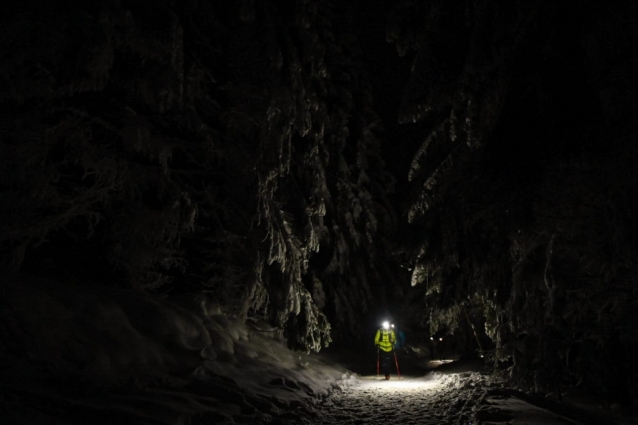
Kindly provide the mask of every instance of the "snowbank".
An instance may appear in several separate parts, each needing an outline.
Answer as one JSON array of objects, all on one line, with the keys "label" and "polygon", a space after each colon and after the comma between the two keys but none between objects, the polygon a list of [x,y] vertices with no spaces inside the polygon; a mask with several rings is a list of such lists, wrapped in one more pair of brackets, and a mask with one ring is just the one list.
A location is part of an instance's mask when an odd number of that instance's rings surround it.
[{"label": "snowbank", "polygon": [[[179,423],[179,418],[208,418],[220,423],[226,421],[270,422],[274,416],[285,422],[290,412],[309,404],[315,404],[334,389],[347,384],[346,370],[329,362],[321,356],[288,351],[278,330],[270,329],[267,324],[245,324],[225,314],[222,309],[203,296],[186,296],[175,302],[132,291],[88,286],[80,287],[35,280],[13,279],[0,297],[2,312],[0,319],[0,356],[3,365],[0,404],[17,423],[31,423],[42,415],[46,417],[99,416],[114,420],[147,418],[155,423]],[[55,406],[53,414],[41,406]]]}]

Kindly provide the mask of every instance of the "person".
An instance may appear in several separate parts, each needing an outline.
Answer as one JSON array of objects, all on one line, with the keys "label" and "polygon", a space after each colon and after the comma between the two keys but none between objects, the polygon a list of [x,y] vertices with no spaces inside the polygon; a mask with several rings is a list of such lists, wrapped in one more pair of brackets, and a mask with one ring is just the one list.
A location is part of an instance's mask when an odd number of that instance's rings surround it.
[{"label": "person", "polygon": [[431,360],[443,360],[446,353],[446,347],[448,344],[448,339],[449,335],[444,331],[440,330],[430,336],[430,344]]},{"label": "person", "polygon": [[393,359],[393,348],[396,341],[395,333],[391,327],[389,322],[385,321],[382,325],[382,327],[377,330],[375,337],[375,345],[377,345],[381,371],[384,375],[386,380],[390,380],[391,367]]},{"label": "person", "polygon": [[399,327],[397,327],[393,323],[391,326],[392,330],[395,332],[396,340],[396,344],[395,342],[394,347],[397,351],[405,346],[405,334],[403,330]]}]

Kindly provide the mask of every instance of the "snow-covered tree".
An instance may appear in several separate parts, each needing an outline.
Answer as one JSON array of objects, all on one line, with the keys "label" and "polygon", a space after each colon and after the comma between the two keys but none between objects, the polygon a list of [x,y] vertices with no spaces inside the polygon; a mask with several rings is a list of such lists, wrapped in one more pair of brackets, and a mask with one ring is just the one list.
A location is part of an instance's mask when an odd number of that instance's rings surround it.
[{"label": "snow-covered tree", "polygon": [[97,282],[160,292],[205,291],[231,315],[264,317],[283,329],[292,348],[319,350],[331,340],[328,315],[344,334],[355,334],[360,318],[378,303],[370,287],[390,285],[380,241],[392,234],[393,216],[384,196],[393,184],[380,157],[370,90],[357,55],[356,42],[351,26],[328,3],[305,0],[217,2],[187,0],[77,6],[66,1],[52,9],[39,1],[28,1],[4,15],[1,40],[0,86],[2,93],[0,160],[2,178],[0,247],[6,269],[79,282]]},{"label": "snow-covered tree", "polygon": [[[514,358],[513,374],[543,388],[555,384],[562,371],[565,382],[575,383],[581,378],[601,390],[626,389],[634,383],[619,374],[615,366],[596,361],[615,352],[616,363],[635,354],[636,286],[634,224],[636,175],[629,164],[636,159],[635,132],[625,123],[633,104],[628,100],[607,101],[610,92],[618,93],[634,84],[625,76],[615,81],[606,73],[613,69],[622,74],[634,65],[620,65],[614,60],[625,60],[637,39],[635,10],[622,3],[609,8],[598,2],[554,4],[543,2],[510,2],[492,1],[454,2],[434,1],[402,1],[395,9],[388,26],[388,40],[396,44],[399,54],[413,54],[413,70],[403,98],[401,120],[420,122],[425,132],[407,176],[414,188],[412,206],[405,216],[415,237],[404,247],[412,262],[412,285],[424,285],[417,301],[434,331],[439,327],[461,328],[468,320],[484,323],[485,331],[496,345],[495,358]],[[618,50],[601,53],[602,45],[615,44]],[[601,56],[616,64],[602,67]]]}]

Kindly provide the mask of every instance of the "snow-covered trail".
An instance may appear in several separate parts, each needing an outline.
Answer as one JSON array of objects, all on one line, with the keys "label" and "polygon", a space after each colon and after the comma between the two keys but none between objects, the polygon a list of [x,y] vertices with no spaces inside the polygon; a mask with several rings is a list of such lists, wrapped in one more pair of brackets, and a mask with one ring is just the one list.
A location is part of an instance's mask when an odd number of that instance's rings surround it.
[{"label": "snow-covered trail", "polygon": [[435,372],[424,376],[415,376],[387,381],[371,376],[353,377],[340,391],[334,392],[318,407],[315,418],[307,422],[314,424],[367,424],[374,425],[403,424],[426,425],[606,425],[635,423],[612,415],[567,404],[563,404],[540,398],[529,397],[524,394],[503,388],[502,383],[489,376],[474,372],[444,374]]},{"label": "snow-covered trail", "polygon": [[[374,376],[366,376],[355,379],[341,391],[332,393],[319,408],[320,412],[318,424],[399,424],[470,424],[476,415],[473,411],[479,401],[483,401],[486,393],[480,374],[467,373],[462,375],[446,375],[434,374],[423,377],[405,376],[400,379],[383,380]],[[497,414],[491,414],[493,420],[498,420]]]}]

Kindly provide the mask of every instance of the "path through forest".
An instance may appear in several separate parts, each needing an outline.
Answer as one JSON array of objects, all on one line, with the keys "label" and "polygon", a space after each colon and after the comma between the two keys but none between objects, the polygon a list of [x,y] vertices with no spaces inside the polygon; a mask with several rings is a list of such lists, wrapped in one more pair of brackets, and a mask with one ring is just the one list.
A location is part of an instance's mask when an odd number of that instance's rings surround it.
[{"label": "path through forest", "polygon": [[321,424],[341,424],[345,423],[362,424],[448,424],[471,423],[474,414],[472,410],[485,396],[484,385],[478,385],[481,381],[479,374],[467,373],[462,379],[454,378],[450,379],[435,375],[424,377],[408,377],[387,381],[372,377],[364,377],[342,391],[333,393],[326,401],[322,409]]},{"label": "path through forest", "polygon": [[505,388],[494,377],[477,372],[467,372],[446,374],[434,372],[425,376],[414,376],[386,381],[373,376],[354,378],[340,391],[333,392],[318,409],[316,418],[309,419],[310,424],[362,424],[379,425],[398,424],[431,425],[534,425],[617,424],[628,423],[612,415],[541,398],[535,398]]}]

